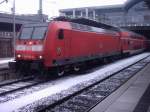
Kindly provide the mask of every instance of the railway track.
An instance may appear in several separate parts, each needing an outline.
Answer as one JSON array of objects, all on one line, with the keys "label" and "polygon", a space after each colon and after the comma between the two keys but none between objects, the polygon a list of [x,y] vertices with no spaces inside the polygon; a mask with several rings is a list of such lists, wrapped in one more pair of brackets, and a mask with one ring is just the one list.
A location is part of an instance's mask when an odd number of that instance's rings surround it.
[{"label": "railway track", "polygon": [[[35,79],[34,76],[29,76],[25,77],[20,77],[20,78],[4,80],[5,81],[0,82],[0,98],[0,103],[4,101],[2,100],[1,99],[5,99],[2,97],[5,96],[15,93],[14,92],[20,91],[24,89],[27,89],[33,86],[37,86],[36,85],[46,82],[44,80],[38,81],[40,80],[36,81],[38,80],[33,80]],[[13,72],[8,69],[10,68],[0,68],[0,75],[4,75],[13,74]]]},{"label": "railway track", "polygon": [[[38,107],[31,108],[30,107],[31,111],[35,111],[44,112],[42,111],[51,112],[87,112],[89,111],[108,96],[126,82],[132,77],[139,71],[147,65],[150,61],[150,57],[148,57],[128,67],[127,67],[120,71],[105,79],[98,81],[100,80],[94,80],[90,82],[90,84],[79,85],[78,88],[83,88],[78,91],[77,91],[72,94],[71,93],[66,96],[60,95],[57,98],[50,101],[45,104],[41,105]],[[50,99],[46,99],[49,100],[51,100]]]},{"label": "railway track", "polygon": [[3,81],[0,83],[0,88],[3,86],[5,86],[15,83],[27,80],[32,79],[33,79],[33,76],[27,76],[29,77],[17,78],[19,79],[14,79]]},{"label": "railway track", "polygon": [[[0,82],[0,96],[5,95],[12,92],[22,89],[26,88],[27,87],[31,87],[29,86],[35,85],[38,83],[34,81],[33,82],[34,78],[33,76],[27,76],[29,77],[25,77],[16,79],[7,80]],[[11,72],[8,68],[4,68],[0,69],[0,75],[5,75],[12,74],[12,70]]]},{"label": "railway track", "polygon": [[26,78],[12,82],[7,83],[0,85],[0,96],[8,94],[22,89],[31,87],[32,86],[36,85],[40,83],[39,81],[34,81],[33,78]]},{"label": "railway track", "polygon": [[[28,89],[42,83],[47,82],[43,80],[39,81],[40,80],[35,80],[34,76],[25,76],[27,77],[22,77],[14,79],[7,80],[0,82],[0,103],[4,103],[5,102],[21,96],[22,95],[27,94],[26,91],[22,91],[25,89]],[[0,75],[5,75],[12,74],[12,70],[11,72],[8,68],[4,68],[0,69]],[[18,93],[20,94],[16,95],[14,94],[18,92]]]},{"label": "railway track", "polygon": [[5,81],[5,82],[0,84],[0,104],[4,103],[11,100],[18,98],[22,96],[30,94],[36,91],[39,91],[43,89],[49,87],[47,86],[52,86],[55,82],[55,80],[51,81],[52,80],[44,80],[38,81],[40,80],[35,80],[34,77],[26,77],[22,79],[11,80],[9,81]]}]

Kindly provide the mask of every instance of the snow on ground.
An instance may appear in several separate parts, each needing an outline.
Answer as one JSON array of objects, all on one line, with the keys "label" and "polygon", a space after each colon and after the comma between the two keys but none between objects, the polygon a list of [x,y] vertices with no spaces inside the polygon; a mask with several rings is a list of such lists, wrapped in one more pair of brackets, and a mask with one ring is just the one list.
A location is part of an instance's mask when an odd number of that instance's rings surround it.
[{"label": "snow on ground", "polygon": [[83,82],[89,81],[96,78],[97,77],[101,77],[103,78],[108,76],[134,63],[140,60],[149,55],[150,55],[150,53],[144,53],[133,57],[127,58],[129,59],[124,59],[117,62],[109,65],[92,73],[84,74],[86,75],[79,76],[69,79],[67,79],[58,83],[55,85],[47,88],[40,91],[35,92],[31,94],[18,98],[11,101],[6,102],[2,104],[0,104],[0,112],[10,112],[18,109],[29,104],[30,104],[43,98],[46,97],[53,95],[57,93],[59,93],[64,90],[66,90],[74,86]]},{"label": "snow on ground", "polygon": [[14,60],[14,58],[0,58],[0,65],[4,64],[8,64],[7,63]]}]

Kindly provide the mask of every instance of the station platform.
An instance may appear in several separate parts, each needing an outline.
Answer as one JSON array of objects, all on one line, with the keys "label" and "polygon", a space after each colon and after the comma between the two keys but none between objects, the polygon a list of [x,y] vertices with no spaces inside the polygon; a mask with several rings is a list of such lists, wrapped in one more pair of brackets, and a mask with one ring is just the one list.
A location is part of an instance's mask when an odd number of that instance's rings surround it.
[{"label": "station platform", "polygon": [[9,62],[10,61],[11,61],[15,58],[11,57],[9,58],[0,58],[0,64],[4,64]]},{"label": "station platform", "polygon": [[91,110],[90,112],[150,112],[150,64],[148,64],[148,65],[134,76],[122,86],[117,90],[109,96],[103,101]]},{"label": "station platform", "polygon": [[13,61],[15,59],[12,57],[8,58],[0,58],[0,69],[3,68],[7,68],[8,66],[8,62]]}]

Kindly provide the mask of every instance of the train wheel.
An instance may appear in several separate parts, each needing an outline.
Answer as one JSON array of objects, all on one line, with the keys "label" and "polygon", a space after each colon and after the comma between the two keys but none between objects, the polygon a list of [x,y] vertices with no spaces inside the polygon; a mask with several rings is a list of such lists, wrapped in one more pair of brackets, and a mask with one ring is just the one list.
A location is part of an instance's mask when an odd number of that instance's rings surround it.
[{"label": "train wheel", "polygon": [[58,73],[58,76],[60,76],[64,75],[64,71],[58,71],[57,75]]},{"label": "train wheel", "polygon": [[105,64],[108,64],[109,60],[108,62],[108,58],[104,58],[103,61]]},{"label": "train wheel", "polygon": [[63,68],[57,68],[57,75],[59,76],[63,76],[65,72]]},{"label": "train wheel", "polygon": [[74,71],[78,72],[79,70],[80,72],[80,67],[78,66],[74,66]]}]

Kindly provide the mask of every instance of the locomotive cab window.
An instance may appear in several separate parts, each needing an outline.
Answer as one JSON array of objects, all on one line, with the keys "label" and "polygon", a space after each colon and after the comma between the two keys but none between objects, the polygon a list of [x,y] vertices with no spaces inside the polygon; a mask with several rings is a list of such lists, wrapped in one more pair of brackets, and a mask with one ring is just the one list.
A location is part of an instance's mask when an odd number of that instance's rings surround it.
[{"label": "locomotive cab window", "polygon": [[46,33],[48,29],[48,23],[41,23],[37,24],[28,24],[24,25],[21,32],[19,36],[19,39],[44,39]]},{"label": "locomotive cab window", "polygon": [[64,39],[64,30],[62,29],[61,28],[58,32],[58,39],[60,39],[60,40]]},{"label": "locomotive cab window", "polygon": [[21,34],[20,35],[20,39],[30,39],[33,31],[33,28],[31,27],[25,27],[24,29],[23,27]]},{"label": "locomotive cab window", "polygon": [[43,39],[46,33],[47,27],[35,27],[32,37],[32,39]]}]

